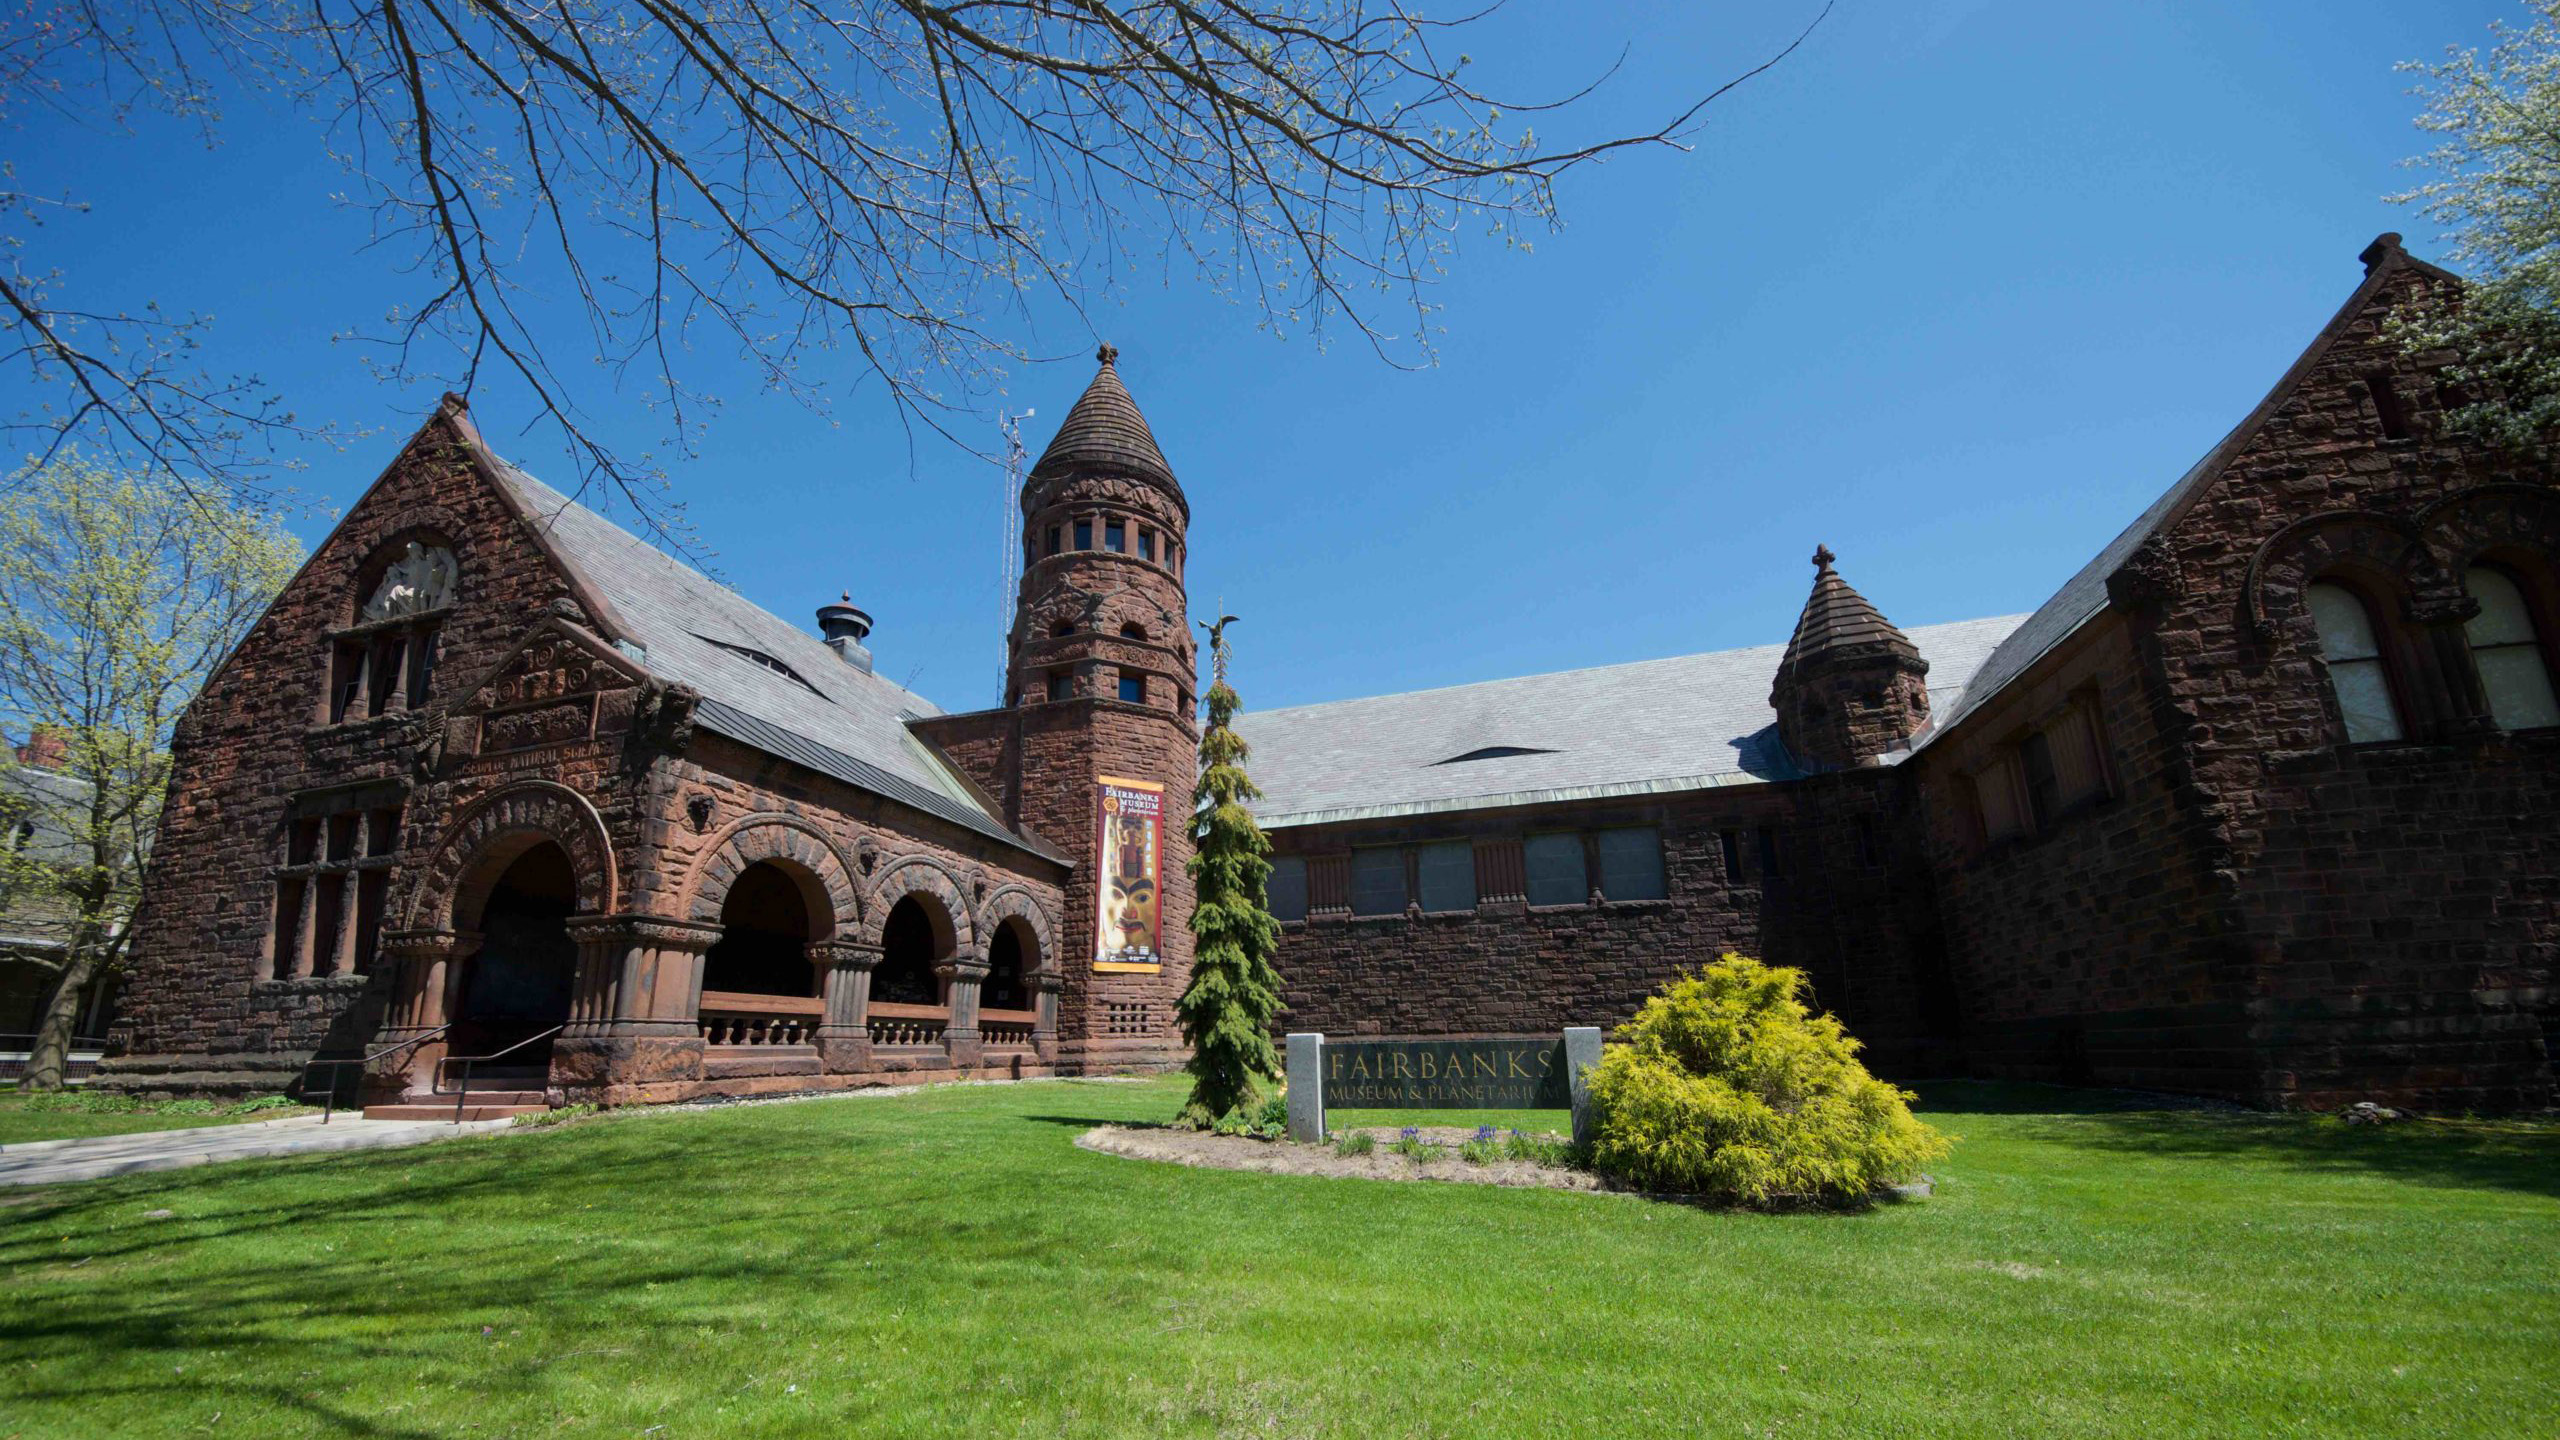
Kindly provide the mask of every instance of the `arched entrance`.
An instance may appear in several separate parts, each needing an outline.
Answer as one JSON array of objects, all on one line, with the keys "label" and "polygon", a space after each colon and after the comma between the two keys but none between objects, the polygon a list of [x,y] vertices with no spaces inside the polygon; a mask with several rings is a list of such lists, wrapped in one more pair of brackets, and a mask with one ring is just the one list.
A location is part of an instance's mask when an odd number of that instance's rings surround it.
[{"label": "arched entrance", "polygon": [[[564,1023],[568,1018],[577,954],[565,923],[576,907],[576,878],[568,854],[555,842],[535,842],[509,862],[489,889],[472,926],[483,936],[478,950],[468,963],[455,1022],[445,1048],[454,1056],[490,1056]],[[549,1041],[544,1040],[505,1057],[506,1067],[540,1069],[549,1063]]]},{"label": "arched entrance", "polygon": [[818,931],[800,882],[780,865],[767,860],[749,866],[736,877],[718,913],[723,936],[705,956],[703,988],[707,991],[802,997],[818,995],[818,975],[809,958],[808,945]]},{"label": "arched entrance", "polygon": [[874,975],[870,999],[891,1004],[938,1005],[947,1003],[942,981],[935,973],[936,963],[952,954],[953,944],[949,924],[919,897],[911,894],[897,901],[886,917],[882,934],[882,954]]},{"label": "arched entrance", "polygon": [[1015,916],[997,926],[988,946],[988,972],[981,985],[981,1005],[983,1009],[1023,1011],[1033,1006],[1027,979],[1037,943],[1028,934],[1027,923]]}]

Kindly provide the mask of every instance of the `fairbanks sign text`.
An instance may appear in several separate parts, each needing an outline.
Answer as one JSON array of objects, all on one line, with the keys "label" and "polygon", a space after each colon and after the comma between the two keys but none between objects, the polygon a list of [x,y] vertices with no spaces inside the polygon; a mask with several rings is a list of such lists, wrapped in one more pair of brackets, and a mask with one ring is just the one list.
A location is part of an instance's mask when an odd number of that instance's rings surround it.
[{"label": "fairbanks sign text", "polygon": [[1567,1107],[1569,1090],[1561,1037],[1429,1040],[1325,1040],[1322,1047],[1323,1101],[1326,1107],[1363,1108],[1535,1109]]}]

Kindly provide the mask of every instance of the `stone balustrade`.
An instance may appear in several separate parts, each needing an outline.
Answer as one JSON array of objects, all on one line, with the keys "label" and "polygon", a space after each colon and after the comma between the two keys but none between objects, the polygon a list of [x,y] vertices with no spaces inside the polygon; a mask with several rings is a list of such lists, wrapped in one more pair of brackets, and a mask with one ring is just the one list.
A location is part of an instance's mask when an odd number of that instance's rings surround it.
[{"label": "stone balustrade", "polygon": [[868,1005],[867,1023],[872,1043],[879,1046],[940,1044],[950,1022],[950,1010],[948,1006],[904,1004],[874,1001]]},{"label": "stone balustrade", "polygon": [[702,1037],[708,1045],[739,1047],[804,1045],[813,1043],[826,1011],[825,1001],[815,997],[800,997],[706,990],[702,992],[698,1015]]},{"label": "stone balustrade", "polygon": [[983,1042],[988,1047],[1032,1047],[1039,1020],[1038,1011],[981,1007],[979,1014],[979,1027]]}]

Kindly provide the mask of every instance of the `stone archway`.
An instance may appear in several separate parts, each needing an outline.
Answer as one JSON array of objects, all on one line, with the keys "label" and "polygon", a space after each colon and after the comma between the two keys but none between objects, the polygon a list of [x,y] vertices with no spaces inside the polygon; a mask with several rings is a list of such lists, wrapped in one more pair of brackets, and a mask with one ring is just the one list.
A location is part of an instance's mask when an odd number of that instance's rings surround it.
[{"label": "stone archway", "polygon": [[759,864],[770,864],[793,876],[810,911],[811,941],[823,941],[859,926],[865,913],[847,865],[830,840],[812,826],[786,815],[753,815],[734,823],[715,841],[707,857],[697,867],[685,890],[686,916],[698,923],[717,923],[740,876]]},{"label": "stone archway", "polygon": [[449,827],[413,883],[406,911],[408,929],[418,931],[468,930],[457,919],[478,913],[508,862],[545,840],[558,845],[568,858],[573,875],[575,914],[607,914],[619,890],[610,837],[592,804],[575,791],[552,782],[532,781],[509,786],[476,800]]}]

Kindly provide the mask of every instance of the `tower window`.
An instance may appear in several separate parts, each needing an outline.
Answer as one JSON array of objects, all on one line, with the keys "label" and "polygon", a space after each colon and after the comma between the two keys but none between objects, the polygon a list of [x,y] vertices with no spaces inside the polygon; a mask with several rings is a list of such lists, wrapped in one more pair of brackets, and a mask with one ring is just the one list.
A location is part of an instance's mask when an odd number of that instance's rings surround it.
[{"label": "tower window", "polygon": [[1155,533],[1150,529],[1142,527],[1138,533],[1138,552],[1141,558],[1152,561],[1156,554]]},{"label": "tower window", "polygon": [[1169,535],[1164,542],[1165,566],[1177,576],[1181,575],[1178,560],[1178,548]]},{"label": "tower window", "polygon": [[2408,439],[2412,436],[2411,418],[2405,402],[2398,394],[2391,375],[2386,372],[2376,372],[2366,377],[2385,439],[2394,441]]},{"label": "tower window", "polygon": [[2309,586],[2305,594],[2349,743],[2385,742],[2403,739],[2404,729],[2382,656],[2378,635],[2370,610],[2360,596],[2343,585],[2325,582]]},{"label": "tower window", "polygon": [[1074,548],[1079,551],[1091,550],[1093,543],[1092,522],[1088,519],[1080,519],[1074,523]]},{"label": "tower window", "polygon": [[1144,704],[1146,700],[1146,681],[1144,675],[1123,671],[1118,682],[1118,698],[1125,703]]},{"label": "tower window", "polygon": [[1061,552],[1062,536],[1061,527],[1054,525],[1047,527],[1045,537],[1045,551],[1047,555],[1054,556]]},{"label": "tower window", "polygon": [[1106,522],[1105,529],[1105,550],[1117,553],[1126,553],[1126,528],[1123,521],[1114,519]]},{"label": "tower window", "polygon": [[1062,701],[1072,697],[1072,677],[1070,672],[1063,669],[1049,671],[1046,684],[1046,696],[1051,701]]},{"label": "tower window", "polygon": [[2526,599],[2519,584],[2502,570],[2475,566],[2466,574],[2466,587],[2480,606],[2480,613],[2465,624],[2466,634],[2494,721],[2502,730],[2516,730],[2560,725],[2560,704]]}]

